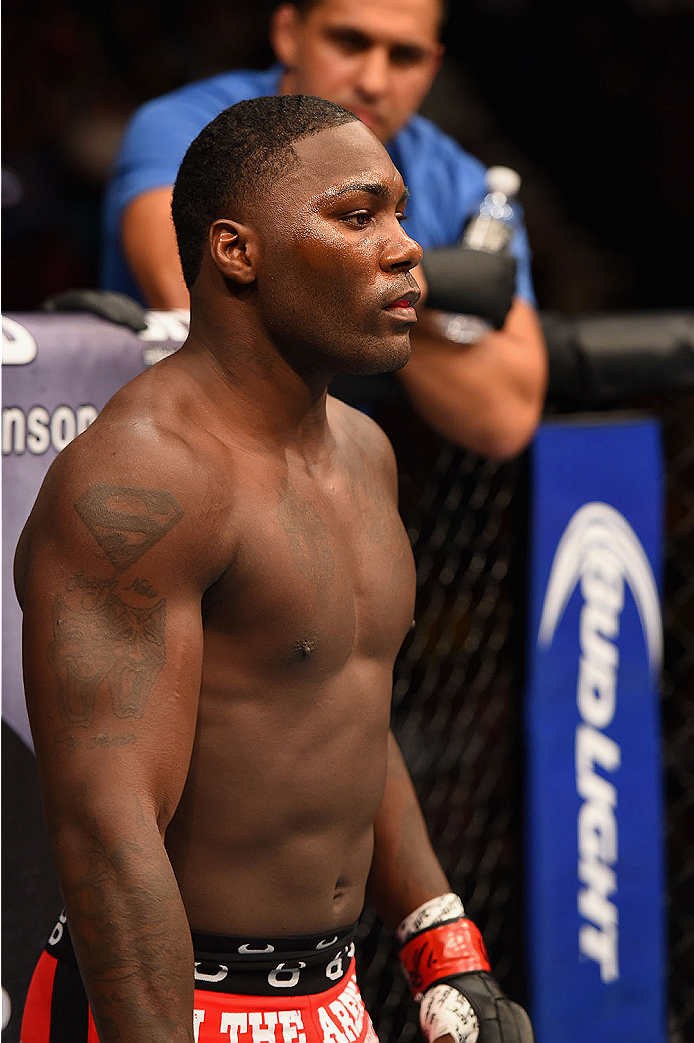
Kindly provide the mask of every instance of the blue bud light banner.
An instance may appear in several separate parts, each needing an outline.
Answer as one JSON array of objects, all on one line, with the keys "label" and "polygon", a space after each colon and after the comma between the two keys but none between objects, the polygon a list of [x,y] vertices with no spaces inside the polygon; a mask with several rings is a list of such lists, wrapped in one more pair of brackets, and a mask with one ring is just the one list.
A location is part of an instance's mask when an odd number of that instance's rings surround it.
[{"label": "blue bud light banner", "polygon": [[659,712],[659,677],[662,649],[659,579],[661,570],[663,485],[659,429],[656,422],[587,420],[543,424],[532,449],[531,540],[528,685],[526,699],[528,921],[530,948],[531,1007],[538,1043],[665,1043],[664,980],[664,893]]}]

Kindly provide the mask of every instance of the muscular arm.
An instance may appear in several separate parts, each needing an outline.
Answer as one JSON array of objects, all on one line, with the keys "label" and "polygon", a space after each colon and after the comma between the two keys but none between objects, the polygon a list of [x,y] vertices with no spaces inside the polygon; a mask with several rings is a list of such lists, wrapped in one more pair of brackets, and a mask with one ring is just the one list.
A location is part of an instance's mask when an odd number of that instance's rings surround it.
[{"label": "muscular arm", "polygon": [[473,344],[458,344],[446,339],[437,330],[427,309],[421,308],[418,325],[411,332],[412,354],[408,363],[398,374],[414,407],[429,424],[448,440],[486,456],[502,458],[512,457],[522,450],[531,438],[541,416],[547,380],[546,351],[537,314],[531,305],[517,297],[501,330],[489,333]]},{"label": "muscular arm", "polygon": [[165,310],[190,308],[189,294],[182,275],[171,213],[172,186],[164,186],[149,190],[135,197],[124,210],[121,221],[121,234],[124,253],[149,306]]},{"label": "muscular arm", "polygon": [[112,463],[105,451],[88,467],[69,446],[50,471],[17,551],[17,587],[24,614],[25,687],[41,780],[45,814],[74,946],[101,1042],[192,1043],[193,956],[187,919],[164,844],[164,832],[178,802],[186,776],[194,733],[201,668],[200,598],[196,578],[181,555],[189,533],[184,497],[161,484],[127,481],[127,466]]},{"label": "muscular arm", "polygon": [[[388,929],[393,933],[404,918],[427,901],[450,891],[450,886],[431,845],[421,810],[405,764],[393,734],[388,732],[388,764],[385,793],[374,823],[374,851],[366,894]],[[440,1037],[435,1043],[453,1043],[453,1037],[447,1034]]]},{"label": "muscular arm", "polygon": [[[421,809],[405,763],[393,733],[389,730],[387,738],[387,759],[385,789],[374,822],[374,849],[367,887],[367,896],[378,914],[389,929],[394,930],[404,917],[426,901],[450,890],[448,882],[431,845]],[[392,447],[384,433],[369,419],[351,410],[351,415],[359,418],[359,427],[366,432],[371,455],[379,461],[384,486],[392,497],[393,507],[397,507],[398,485],[397,465]],[[414,608],[414,570],[411,581],[412,608]],[[408,545],[407,554],[412,562],[412,553]]]},{"label": "muscular arm", "polygon": [[374,823],[374,853],[367,888],[368,898],[386,925],[392,932],[406,916],[425,902],[450,890],[450,886],[430,843],[422,812],[406,767],[392,732],[388,735],[388,763],[386,785],[383,799]]},{"label": "muscular arm", "polygon": [[[380,917],[401,944],[400,955],[416,1000],[423,1000],[419,1019],[425,1038],[432,1043],[450,1043],[478,1040],[482,1043],[532,1043],[532,1028],[525,1012],[506,998],[491,974],[483,941],[475,925],[465,917],[460,898],[450,893],[450,885],[432,847],[417,796],[393,734],[388,731],[386,777],[383,796],[374,821],[374,846],[366,894]],[[385,478],[395,498],[397,487],[395,462],[391,452],[383,454]],[[440,942],[439,927],[450,944]],[[448,986],[438,986],[439,981],[448,981]]]}]

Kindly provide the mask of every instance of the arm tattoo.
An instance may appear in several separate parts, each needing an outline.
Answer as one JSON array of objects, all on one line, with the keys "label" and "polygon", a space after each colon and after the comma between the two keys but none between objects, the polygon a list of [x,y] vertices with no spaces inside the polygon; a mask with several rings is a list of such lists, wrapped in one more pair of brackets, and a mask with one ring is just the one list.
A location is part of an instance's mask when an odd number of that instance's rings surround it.
[{"label": "arm tattoo", "polygon": [[141,717],[144,712],[148,695],[166,659],[165,631],[166,607],[163,597],[152,607],[138,608],[126,603],[108,588],[96,595],[78,589],[55,599],[53,610],[53,639],[48,650],[49,661],[60,681],[58,700],[61,718],[67,725],[86,726],[93,722],[97,691],[106,681],[114,715],[119,718]]},{"label": "arm tattoo", "polygon": [[161,539],[182,517],[183,511],[171,494],[163,490],[130,488],[97,483],[85,492],[75,503],[76,511],[118,572],[125,570]]},{"label": "arm tattoo", "polygon": [[[81,570],[68,580],[65,593],[55,598],[53,605],[53,639],[48,648],[48,661],[59,679],[58,710],[66,726],[88,726],[93,722],[98,692],[102,689],[109,692],[112,711],[116,718],[141,718],[149,695],[166,659],[166,602],[149,582],[140,576],[123,586],[117,576],[150,549],[180,520],[183,512],[170,493],[161,490],[135,489],[97,484],[84,493],[74,507],[116,570],[107,578],[87,577]],[[118,740],[101,735],[99,745],[118,745]]]}]

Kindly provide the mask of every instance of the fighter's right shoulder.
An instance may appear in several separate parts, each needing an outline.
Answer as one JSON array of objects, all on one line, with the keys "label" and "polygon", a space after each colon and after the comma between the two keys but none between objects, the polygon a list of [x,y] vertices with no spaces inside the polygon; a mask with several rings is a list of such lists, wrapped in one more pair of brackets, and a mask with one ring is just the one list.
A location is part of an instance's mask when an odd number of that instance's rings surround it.
[{"label": "fighter's right shoulder", "polygon": [[127,386],[110,401],[92,425],[62,450],[48,471],[20,541],[17,558],[17,580],[21,583],[22,566],[35,552],[65,561],[67,567],[76,567],[80,560],[103,554],[118,571],[139,553],[161,541],[161,568],[169,561],[184,584],[203,593],[225,570],[236,554],[237,536],[234,530],[233,478],[222,483],[212,455],[205,452],[204,439],[193,438],[185,430],[185,417],[178,413],[151,409]]}]

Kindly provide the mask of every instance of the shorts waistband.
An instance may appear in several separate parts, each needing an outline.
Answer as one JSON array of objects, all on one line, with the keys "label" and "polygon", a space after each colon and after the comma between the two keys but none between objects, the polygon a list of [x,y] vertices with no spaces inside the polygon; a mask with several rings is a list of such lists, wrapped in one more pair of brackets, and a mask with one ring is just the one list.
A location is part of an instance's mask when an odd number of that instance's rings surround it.
[{"label": "shorts waistband", "polygon": [[195,988],[251,995],[300,994],[319,993],[338,983],[347,973],[355,953],[354,937],[357,924],[324,934],[294,937],[268,938],[229,937],[192,932],[195,961]]},{"label": "shorts waistband", "polygon": [[[275,938],[219,935],[195,931],[191,932],[194,952],[196,989],[236,994],[265,996],[320,993],[337,984],[348,972],[355,955],[354,939],[357,923],[322,934]],[[57,959],[77,964],[64,912],[46,943],[46,951]]]}]

